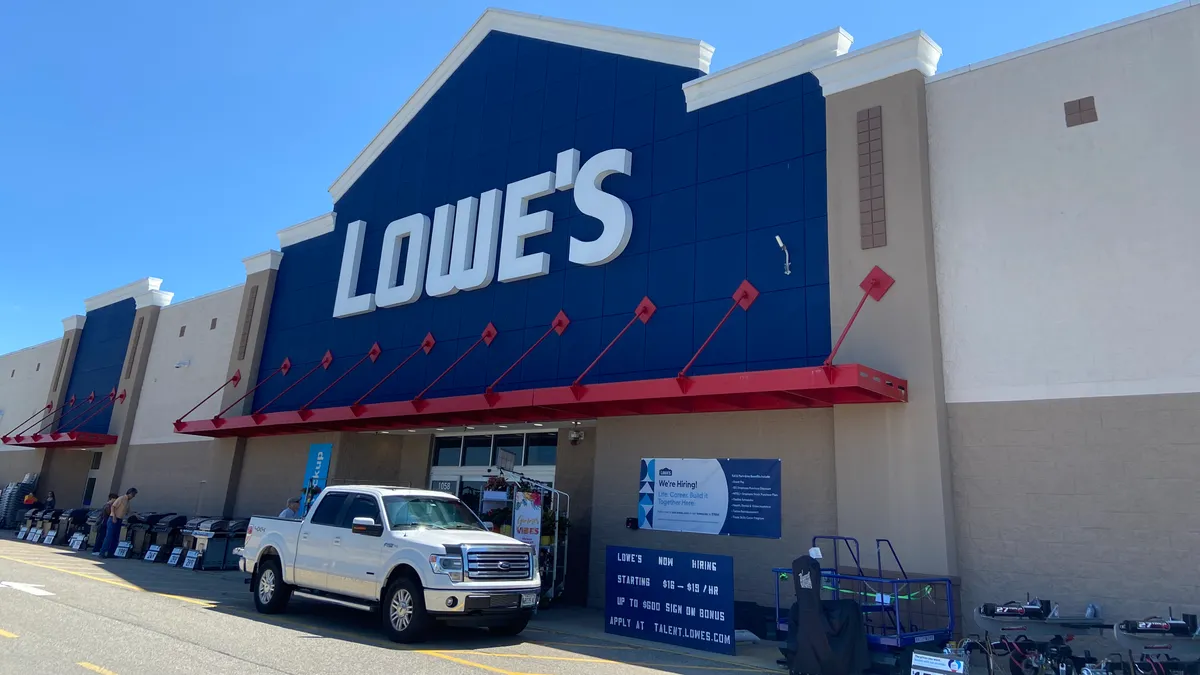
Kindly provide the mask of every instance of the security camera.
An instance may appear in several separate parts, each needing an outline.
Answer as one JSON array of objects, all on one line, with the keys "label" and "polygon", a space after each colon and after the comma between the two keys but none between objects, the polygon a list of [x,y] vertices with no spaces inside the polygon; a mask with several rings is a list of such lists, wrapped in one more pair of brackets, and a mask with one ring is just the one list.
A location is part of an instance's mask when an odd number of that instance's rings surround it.
[{"label": "security camera", "polygon": [[184,360],[176,363],[174,366],[175,369],[185,368],[190,366],[190,360]]},{"label": "security camera", "polygon": [[584,431],[576,429],[572,429],[568,434],[569,442],[574,446],[579,444],[583,440],[585,436]]}]

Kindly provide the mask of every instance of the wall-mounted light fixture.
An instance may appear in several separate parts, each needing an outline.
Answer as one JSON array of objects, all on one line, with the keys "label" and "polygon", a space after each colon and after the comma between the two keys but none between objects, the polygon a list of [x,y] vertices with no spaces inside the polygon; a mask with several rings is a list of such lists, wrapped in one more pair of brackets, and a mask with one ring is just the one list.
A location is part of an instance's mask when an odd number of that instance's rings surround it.
[{"label": "wall-mounted light fixture", "polygon": [[779,247],[784,253],[785,256],[784,275],[790,275],[790,255],[786,246],[780,236],[776,234],[775,239]]}]

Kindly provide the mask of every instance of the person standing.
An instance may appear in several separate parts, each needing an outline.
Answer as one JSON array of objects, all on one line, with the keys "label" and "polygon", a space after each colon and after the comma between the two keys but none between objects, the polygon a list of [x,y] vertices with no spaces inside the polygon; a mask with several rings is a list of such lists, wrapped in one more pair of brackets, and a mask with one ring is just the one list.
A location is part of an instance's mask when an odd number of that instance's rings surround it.
[{"label": "person standing", "polygon": [[114,502],[119,496],[115,493],[109,493],[107,501],[100,509],[100,515],[95,526],[96,528],[96,536],[94,542],[92,556],[98,556],[103,549],[107,535],[107,525],[110,518],[111,508]]},{"label": "person standing", "polygon": [[49,491],[45,503],[45,508],[49,510],[54,510],[56,505],[56,499],[54,491]]},{"label": "person standing", "polygon": [[287,506],[278,516],[278,518],[293,519],[298,519],[299,517],[298,511],[300,502],[299,497],[292,497],[288,499]]},{"label": "person standing", "polygon": [[130,502],[138,493],[137,488],[130,488],[124,495],[114,500],[111,506],[104,546],[101,551],[100,558],[106,558],[111,557],[117,548],[121,527],[124,521],[131,513]]}]

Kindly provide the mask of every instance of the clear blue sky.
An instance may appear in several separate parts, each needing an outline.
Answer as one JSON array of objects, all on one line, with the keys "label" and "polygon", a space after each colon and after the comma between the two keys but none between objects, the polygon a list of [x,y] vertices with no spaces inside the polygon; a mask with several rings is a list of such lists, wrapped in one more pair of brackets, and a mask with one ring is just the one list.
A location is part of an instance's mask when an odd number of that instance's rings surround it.
[{"label": "clear blue sky", "polygon": [[[331,210],[327,188],[454,45],[489,4],[472,0],[433,2],[381,0],[161,2],[5,2],[0,9],[0,354],[61,336],[60,318],[83,312],[82,299],[146,276],[159,276],[179,301],[242,282],[242,257],[277,247],[276,230]],[[1044,0],[799,2],[795,0],[575,0],[507,0],[499,7],[704,40],[715,47],[714,72],[840,24],[862,47],[921,27],[943,47],[943,71],[1161,6],[1165,0]]]}]

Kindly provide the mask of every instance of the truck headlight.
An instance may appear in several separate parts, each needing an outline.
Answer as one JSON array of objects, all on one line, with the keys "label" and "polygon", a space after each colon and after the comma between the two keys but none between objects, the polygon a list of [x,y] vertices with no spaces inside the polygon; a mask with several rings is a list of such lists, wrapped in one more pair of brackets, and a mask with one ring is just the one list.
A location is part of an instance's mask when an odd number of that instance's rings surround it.
[{"label": "truck headlight", "polygon": [[463,562],[461,556],[451,555],[440,555],[435,554],[428,556],[432,571],[436,574],[447,574],[452,582],[461,582],[463,578]]}]

